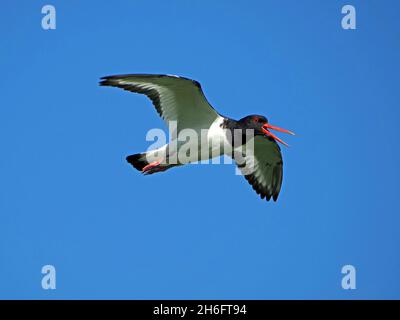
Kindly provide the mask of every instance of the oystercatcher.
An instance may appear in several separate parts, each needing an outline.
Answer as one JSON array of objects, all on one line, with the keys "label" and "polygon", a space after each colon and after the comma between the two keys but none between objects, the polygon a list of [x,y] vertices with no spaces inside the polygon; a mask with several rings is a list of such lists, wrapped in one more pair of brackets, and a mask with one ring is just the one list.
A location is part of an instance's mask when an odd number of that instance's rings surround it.
[{"label": "oystercatcher", "polygon": [[[200,130],[208,129],[207,138],[207,146],[200,142],[194,156],[186,157],[183,161],[180,157],[175,163],[170,160],[172,142],[159,149],[143,153],[129,155],[126,159],[133,167],[145,174],[151,174],[167,170],[172,167],[225,154],[221,147],[221,142],[233,144],[236,136],[235,132],[243,132],[249,129],[253,130],[254,136],[250,139],[254,147],[253,152],[237,151],[236,144],[229,154],[236,162],[240,170],[256,192],[263,199],[276,201],[281,189],[283,174],[283,165],[282,156],[278,142],[288,145],[269,130],[274,130],[290,134],[294,134],[287,130],[268,124],[268,119],[260,115],[249,115],[237,121],[220,115],[208,102],[202,90],[199,82],[183,77],[168,75],[135,74],[108,76],[101,78],[100,85],[118,87],[132,92],[146,95],[152,102],[160,116],[167,124],[176,121],[176,133],[180,133],[185,129],[191,129],[200,134]],[[182,146],[182,142],[177,140],[173,154],[177,154]],[[245,170],[247,162],[252,162],[252,170]],[[247,145],[250,140],[242,140],[241,146]],[[238,156],[239,154],[244,160],[239,163]],[[207,148],[209,152],[203,152],[202,148]]]}]

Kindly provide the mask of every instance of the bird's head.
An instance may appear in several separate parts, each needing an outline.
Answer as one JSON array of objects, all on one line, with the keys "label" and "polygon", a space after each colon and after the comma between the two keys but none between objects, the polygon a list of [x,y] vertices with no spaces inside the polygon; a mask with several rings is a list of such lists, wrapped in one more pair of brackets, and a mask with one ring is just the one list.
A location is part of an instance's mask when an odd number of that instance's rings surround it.
[{"label": "bird's head", "polygon": [[271,132],[268,130],[274,130],[285,133],[289,134],[294,135],[294,133],[288,130],[277,127],[269,124],[267,118],[263,116],[259,115],[249,115],[239,120],[240,123],[247,129],[253,129],[254,131],[254,135],[265,135],[272,138],[277,141],[285,145],[285,146],[289,146],[286,143]]}]

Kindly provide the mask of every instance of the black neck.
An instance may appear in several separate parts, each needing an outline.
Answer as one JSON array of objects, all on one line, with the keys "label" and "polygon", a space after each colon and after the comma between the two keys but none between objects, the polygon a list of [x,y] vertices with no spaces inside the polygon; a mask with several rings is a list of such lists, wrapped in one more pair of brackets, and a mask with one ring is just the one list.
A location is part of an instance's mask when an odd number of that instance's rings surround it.
[{"label": "black neck", "polygon": [[[221,128],[225,129],[230,131],[229,136],[232,137],[232,145],[236,147],[246,143],[248,138],[246,135],[246,131],[247,127],[241,121],[237,121],[233,119],[227,118],[225,116],[224,120],[221,125]],[[238,129],[242,129],[239,132]]]}]

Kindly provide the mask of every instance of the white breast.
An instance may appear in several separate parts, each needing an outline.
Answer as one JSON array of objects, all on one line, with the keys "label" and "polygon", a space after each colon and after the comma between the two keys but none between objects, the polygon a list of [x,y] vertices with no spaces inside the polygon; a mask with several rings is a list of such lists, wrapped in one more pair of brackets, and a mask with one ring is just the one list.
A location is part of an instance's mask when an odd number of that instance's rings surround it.
[{"label": "white breast", "polygon": [[208,132],[207,139],[209,151],[209,156],[208,160],[214,157],[222,155],[224,152],[224,147],[225,145],[229,145],[229,142],[226,135],[225,129],[222,128],[222,124],[224,120],[224,118],[220,116],[212,123],[212,124]]},{"label": "white breast", "polygon": [[180,131],[178,137],[178,141],[174,140],[178,149],[178,162],[182,164],[207,160],[218,157],[224,153],[224,145],[229,141],[226,137],[225,131],[221,126],[224,120],[220,115],[212,124],[209,129],[200,129],[196,130],[190,129],[191,131],[198,138],[186,140],[186,133],[183,134],[184,130]]}]

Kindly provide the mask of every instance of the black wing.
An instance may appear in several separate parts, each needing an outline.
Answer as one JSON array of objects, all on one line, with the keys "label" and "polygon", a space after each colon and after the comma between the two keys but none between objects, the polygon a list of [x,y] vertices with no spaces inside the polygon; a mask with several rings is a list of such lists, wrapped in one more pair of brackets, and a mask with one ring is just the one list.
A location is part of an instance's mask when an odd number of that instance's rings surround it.
[{"label": "black wing", "polygon": [[251,151],[240,153],[241,159],[238,159],[236,154],[235,159],[239,168],[246,179],[250,183],[257,194],[259,194],[262,199],[266,198],[268,202],[272,197],[275,202],[278,198],[281,188],[283,176],[283,162],[280,148],[276,142],[263,136],[256,136],[254,139],[254,152]]}]

